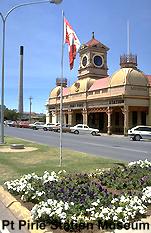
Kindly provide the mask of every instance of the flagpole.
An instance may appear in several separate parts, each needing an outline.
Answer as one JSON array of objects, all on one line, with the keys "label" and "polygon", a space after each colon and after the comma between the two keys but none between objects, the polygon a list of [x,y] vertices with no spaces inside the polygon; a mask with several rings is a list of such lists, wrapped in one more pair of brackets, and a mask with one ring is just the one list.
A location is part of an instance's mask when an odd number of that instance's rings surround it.
[{"label": "flagpole", "polygon": [[64,50],[64,12],[62,9],[62,24],[63,22],[62,29],[62,44],[61,59],[61,82],[60,97],[60,162],[59,166],[62,167],[62,133],[63,117],[63,66]]},{"label": "flagpole", "polygon": [[130,55],[130,24],[128,19],[127,24],[127,55]]}]

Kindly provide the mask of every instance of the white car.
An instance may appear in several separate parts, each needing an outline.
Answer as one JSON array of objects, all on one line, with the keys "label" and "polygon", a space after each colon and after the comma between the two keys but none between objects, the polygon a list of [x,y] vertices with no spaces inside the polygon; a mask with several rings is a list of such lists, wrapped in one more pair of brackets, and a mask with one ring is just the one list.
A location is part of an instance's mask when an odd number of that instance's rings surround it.
[{"label": "white car", "polygon": [[47,123],[43,125],[43,130],[45,131],[49,131],[47,130],[52,131],[53,129],[53,127],[57,124],[51,123]]},{"label": "white car", "polygon": [[77,124],[76,126],[70,127],[70,131],[75,134],[84,133],[92,134],[94,136],[98,135],[99,131],[98,129],[91,128],[84,124]]},{"label": "white car", "polygon": [[140,126],[133,127],[133,128],[128,130],[128,136],[135,141],[140,141],[142,139],[151,139],[151,126],[144,126],[140,125]]},{"label": "white car", "polygon": [[36,130],[41,129],[43,129],[43,127],[45,123],[43,122],[36,122],[32,124],[29,124],[29,128]]}]

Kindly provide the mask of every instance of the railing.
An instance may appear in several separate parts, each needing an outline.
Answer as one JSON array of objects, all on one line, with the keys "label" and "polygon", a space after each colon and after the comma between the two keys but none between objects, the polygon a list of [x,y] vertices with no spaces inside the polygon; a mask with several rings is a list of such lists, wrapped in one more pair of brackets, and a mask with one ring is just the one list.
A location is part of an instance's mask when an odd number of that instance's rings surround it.
[{"label": "railing", "polygon": [[137,55],[127,54],[123,54],[125,55],[121,55],[120,58],[120,63],[121,67],[126,67],[126,65],[130,65],[137,66]]},{"label": "railing", "polygon": [[67,86],[67,78],[62,78],[64,79],[60,78],[56,78],[56,84],[57,86],[61,86],[61,82],[62,82],[62,86],[65,87]]}]

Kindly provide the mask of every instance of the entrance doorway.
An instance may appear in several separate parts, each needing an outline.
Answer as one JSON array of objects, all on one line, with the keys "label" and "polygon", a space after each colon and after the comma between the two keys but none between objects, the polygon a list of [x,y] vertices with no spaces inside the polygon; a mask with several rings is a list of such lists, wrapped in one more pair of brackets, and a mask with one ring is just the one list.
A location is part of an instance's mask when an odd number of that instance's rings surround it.
[{"label": "entrance doorway", "polygon": [[99,112],[95,113],[90,113],[88,116],[88,126],[90,127],[99,129],[100,132],[107,132],[107,114],[104,112]]},{"label": "entrance doorway", "polygon": [[142,125],[146,125],[146,112],[141,112],[141,123]]},{"label": "entrance doorway", "polygon": [[114,110],[112,114],[112,133],[117,134],[123,134],[124,132],[124,115],[118,108]]},{"label": "entrance doorway", "polygon": [[68,124],[68,114],[65,114],[65,124]]},{"label": "entrance doorway", "polygon": [[[105,122],[107,121],[105,121],[107,116],[105,112],[102,112],[98,113],[99,117],[98,115],[99,123],[98,128],[100,132],[105,132],[106,131],[105,126]],[[106,126],[106,128],[107,128],[107,127]]]},{"label": "entrance doorway", "polygon": [[83,122],[83,117],[82,113],[76,113],[75,118],[76,118],[75,121],[76,119],[76,124],[82,124]]}]

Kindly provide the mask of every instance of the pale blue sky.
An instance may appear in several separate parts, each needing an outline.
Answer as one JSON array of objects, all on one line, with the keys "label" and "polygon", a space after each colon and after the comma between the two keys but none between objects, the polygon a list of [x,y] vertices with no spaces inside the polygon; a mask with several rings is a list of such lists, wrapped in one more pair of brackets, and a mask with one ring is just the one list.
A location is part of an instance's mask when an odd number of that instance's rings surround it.
[{"label": "pale blue sky", "polygon": [[[64,0],[62,4],[58,5],[48,4],[41,4],[32,6],[28,6],[17,9],[7,18],[6,33],[6,46],[5,69],[5,105],[10,108],[18,108],[18,92],[19,70],[19,46],[24,45],[24,110],[29,112],[29,96],[33,97],[32,111],[41,112],[45,111],[45,103],[48,98],[50,91],[55,85],[56,78],[60,76],[61,70],[61,60],[62,18],[61,14],[63,9],[67,19],[70,23],[78,36],[81,43],[85,43],[90,40],[92,31],[95,31],[95,38],[110,48],[108,55],[108,59],[109,75],[119,69],[119,59],[121,54],[126,53],[127,49],[127,31],[126,24],[128,19],[130,22],[131,46],[131,52],[138,55],[138,66],[145,74],[151,74],[151,0],[74,0]],[[65,45],[64,56],[64,75],[68,80],[71,85],[77,78],[79,61],[79,57],[76,58],[74,69],[70,72],[68,60],[68,49]],[[0,0],[0,11],[4,14],[15,5],[24,2],[33,2],[30,0]],[[0,36],[0,66],[1,64],[2,36]],[[2,31],[2,24],[0,19],[0,34]],[[0,67],[0,78],[1,76],[1,65]]]}]

